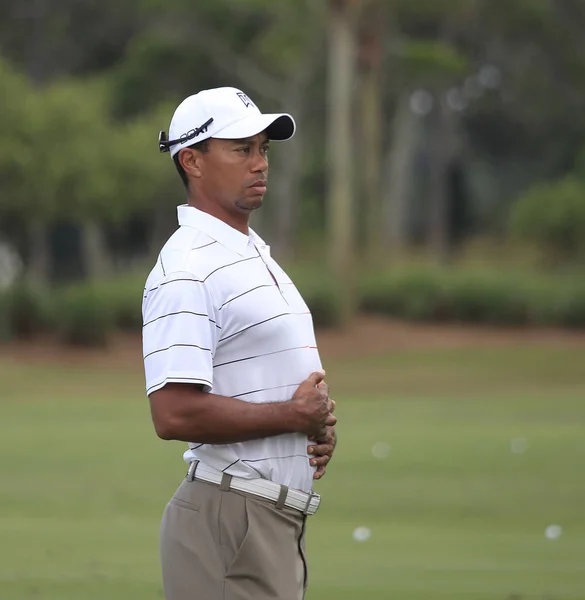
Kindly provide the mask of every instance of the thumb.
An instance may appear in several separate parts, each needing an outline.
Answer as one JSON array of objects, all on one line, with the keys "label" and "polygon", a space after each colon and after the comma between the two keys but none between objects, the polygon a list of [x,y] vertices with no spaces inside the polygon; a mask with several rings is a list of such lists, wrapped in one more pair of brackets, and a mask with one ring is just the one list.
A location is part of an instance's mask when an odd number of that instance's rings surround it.
[{"label": "thumb", "polygon": [[325,371],[323,370],[319,370],[321,371],[316,371],[310,374],[308,378],[305,381],[313,386],[317,386],[323,380],[325,376]]}]

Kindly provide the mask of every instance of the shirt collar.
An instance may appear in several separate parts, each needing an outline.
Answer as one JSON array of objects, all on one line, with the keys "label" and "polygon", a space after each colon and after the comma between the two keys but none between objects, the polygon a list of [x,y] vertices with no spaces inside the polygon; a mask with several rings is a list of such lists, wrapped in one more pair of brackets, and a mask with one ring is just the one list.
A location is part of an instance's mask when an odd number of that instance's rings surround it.
[{"label": "shirt collar", "polygon": [[217,218],[192,206],[184,204],[177,207],[179,225],[191,227],[198,229],[229,249],[234,251],[243,256],[247,248],[250,243],[257,246],[266,251],[270,251],[268,247],[262,239],[251,229],[249,229],[249,235],[244,234]]}]

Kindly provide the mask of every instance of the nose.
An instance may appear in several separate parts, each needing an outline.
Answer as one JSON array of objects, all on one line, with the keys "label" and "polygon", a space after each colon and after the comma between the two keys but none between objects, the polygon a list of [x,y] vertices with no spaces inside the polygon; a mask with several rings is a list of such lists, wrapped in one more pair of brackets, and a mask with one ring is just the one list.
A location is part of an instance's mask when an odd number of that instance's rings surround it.
[{"label": "nose", "polygon": [[259,150],[254,153],[254,160],[252,166],[252,172],[266,172],[268,169],[268,160],[266,156],[262,152],[262,150]]}]

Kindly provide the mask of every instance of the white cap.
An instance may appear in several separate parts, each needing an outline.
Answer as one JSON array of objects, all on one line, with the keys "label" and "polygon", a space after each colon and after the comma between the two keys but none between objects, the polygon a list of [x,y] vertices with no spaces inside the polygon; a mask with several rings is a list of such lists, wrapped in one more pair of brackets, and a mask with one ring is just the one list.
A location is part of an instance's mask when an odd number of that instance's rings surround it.
[{"label": "white cap", "polygon": [[[263,114],[246,94],[240,90],[232,87],[224,87],[201,91],[185,99],[177,108],[171,120],[168,140],[183,140],[170,146],[171,158],[182,149],[209,138],[232,139],[241,139],[250,137],[266,131],[270,140],[287,140],[293,136],[296,128],[294,119],[289,114]],[[158,141],[163,143],[160,147],[161,151],[166,151],[169,145],[164,146],[164,137]]]}]

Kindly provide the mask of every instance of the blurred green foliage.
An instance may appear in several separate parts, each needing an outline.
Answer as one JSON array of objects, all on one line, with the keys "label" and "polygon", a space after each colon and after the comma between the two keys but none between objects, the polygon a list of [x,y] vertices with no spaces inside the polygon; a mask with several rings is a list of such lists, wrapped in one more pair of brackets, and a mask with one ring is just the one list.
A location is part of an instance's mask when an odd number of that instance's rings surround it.
[{"label": "blurred green foliage", "polygon": [[[419,321],[473,323],[508,326],[556,326],[574,328],[585,328],[585,280],[575,275],[550,275],[477,266],[473,268],[405,267],[368,273],[360,280],[358,291],[359,307],[362,312]],[[67,344],[104,346],[115,331],[140,332],[142,324],[141,309],[144,274],[136,272],[97,282],[83,282],[56,288],[52,292],[38,293],[28,286],[20,285],[0,293],[0,339],[12,339],[47,332]],[[295,265],[288,272],[307,302],[317,328],[330,328],[340,324],[340,289],[330,275],[311,266]]]},{"label": "blurred green foliage", "polygon": [[361,308],[365,311],[413,320],[478,323],[501,325],[525,325],[585,327],[585,283],[575,276],[545,275],[523,271],[519,272],[488,268],[460,268],[419,267],[415,268],[399,268],[395,270],[369,275],[360,288]]},{"label": "blurred green foliage", "polygon": [[0,293],[0,303],[2,315],[0,319],[3,323],[0,327],[4,332],[5,339],[16,338],[25,339],[34,337],[50,329],[54,326],[51,301],[44,292],[28,282],[20,281],[15,285]]},{"label": "blurred green foliage", "polygon": [[[77,244],[81,267],[71,267],[71,277],[102,277],[96,265],[108,263],[107,273],[119,257],[108,245],[107,236],[139,221],[128,261],[157,252],[174,222],[174,207],[183,201],[184,190],[168,156],[160,156],[155,138],[159,130],[166,129],[178,99],[205,87],[234,84],[250,92],[264,110],[289,110],[299,117],[299,169],[290,176],[291,150],[275,150],[271,179],[275,182],[262,215],[262,234],[277,247],[278,215],[290,215],[289,247],[282,247],[284,257],[299,255],[308,241],[318,239],[327,254],[331,207],[325,202],[330,157],[325,150],[329,68],[326,41],[331,24],[328,2],[256,0],[232,1],[136,0],[123,6],[111,0],[84,5],[72,0],[53,5],[42,1],[29,10],[15,0],[0,5],[0,90],[3,124],[0,140],[0,234],[18,247],[31,279],[44,284],[51,277],[38,277],[35,269],[52,250],[46,238],[33,253],[31,240],[50,237],[51,226],[67,224],[85,241],[91,238],[89,224],[99,224],[103,245]],[[375,94],[380,102],[381,162],[385,168],[391,163],[397,106],[416,91],[424,91],[429,105],[420,107],[421,128],[408,124],[413,140],[412,172],[416,182],[404,216],[405,244],[429,240],[428,208],[433,189],[426,184],[433,161],[428,142],[438,137],[439,158],[451,145],[460,146],[442,177],[449,182],[446,228],[454,241],[475,233],[493,235],[508,221],[510,236],[539,246],[547,266],[582,262],[585,257],[585,87],[584,18],[577,0],[553,4],[544,0],[508,2],[449,0],[368,0],[353,3],[356,71],[354,113],[358,116],[369,64],[380,63]],[[582,324],[582,290],[570,279],[431,269],[383,272],[359,286],[360,307],[406,318],[514,323]],[[66,340],[83,327],[83,314],[98,314],[98,306],[110,307],[96,331],[139,327],[139,286],[130,275],[92,283],[92,293],[72,292],[62,301],[76,308],[61,319],[60,330]],[[20,301],[3,294],[1,337],[20,336],[54,325],[60,311],[35,310],[35,302],[45,305],[56,295],[48,290],[46,298],[20,289]],[[338,325],[343,287],[322,272],[298,268],[298,281],[320,326]],[[367,170],[363,122],[355,116],[355,221],[362,227],[361,242],[369,238],[365,225],[369,204],[362,176]],[[449,143],[434,123],[441,98],[449,110],[454,136]],[[383,176],[378,209],[388,215],[395,199],[385,196],[389,181]],[[286,188],[296,206],[287,213],[279,203]],[[394,248],[387,245],[380,254],[391,261]],[[392,228],[388,220],[378,219],[377,227]]]},{"label": "blurred green foliage", "polygon": [[114,328],[116,305],[106,303],[94,285],[90,283],[75,284],[59,291],[50,299],[52,325],[59,340],[67,344],[85,346],[105,346]]},{"label": "blurred green foliage", "polygon": [[573,176],[569,176],[557,181],[540,183],[533,186],[520,196],[512,208],[510,220],[510,227],[512,234],[542,246],[548,260],[557,263],[585,260],[585,181]]},{"label": "blurred green foliage", "polygon": [[153,205],[165,190],[180,189],[180,185],[170,165],[160,157],[156,143],[156,132],[168,118],[168,111],[162,106],[138,119],[117,123],[110,116],[108,89],[100,79],[58,81],[42,89],[36,89],[6,64],[0,61],[0,92],[6,100],[4,111],[9,132],[0,148],[0,172],[2,176],[2,198],[0,212],[10,211],[25,215],[30,212],[30,200],[34,199],[35,216],[52,222],[60,218],[75,222],[98,218],[107,223],[118,223]]}]

